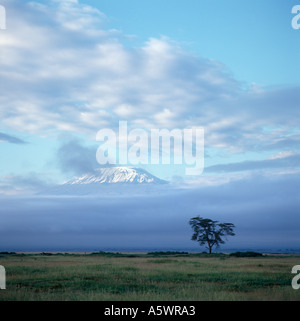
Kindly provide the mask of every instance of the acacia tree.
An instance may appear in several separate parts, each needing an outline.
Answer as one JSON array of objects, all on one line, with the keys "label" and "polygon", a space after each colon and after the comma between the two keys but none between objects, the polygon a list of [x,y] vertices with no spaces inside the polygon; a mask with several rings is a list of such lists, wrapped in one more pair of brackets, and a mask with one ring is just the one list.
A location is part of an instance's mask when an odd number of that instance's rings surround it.
[{"label": "acacia tree", "polygon": [[231,223],[220,223],[218,222],[198,216],[190,219],[189,223],[194,231],[191,240],[199,242],[200,246],[207,245],[210,255],[214,246],[219,247],[219,244],[225,244],[224,237],[228,236],[234,236],[235,234],[232,230],[236,227]]}]

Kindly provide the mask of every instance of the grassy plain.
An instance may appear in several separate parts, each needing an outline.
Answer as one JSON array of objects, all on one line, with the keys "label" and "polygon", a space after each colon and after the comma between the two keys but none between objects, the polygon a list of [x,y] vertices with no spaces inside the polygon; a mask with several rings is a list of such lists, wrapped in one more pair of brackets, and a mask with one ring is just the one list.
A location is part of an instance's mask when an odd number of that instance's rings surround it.
[{"label": "grassy plain", "polygon": [[268,255],[261,257],[233,257],[223,254],[208,255],[202,254],[175,254],[171,255],[145,254],[120,254],[101,253],[88,255],[78,254],[60,254],[52,255],[30,254],[0,254],[0,264],[6,268],[6,290],[0,290],[0,300],[17,301],[35,300],[54,301],[98,300],[105,301],[150,301],[154,300],[175,301],[183,301],[224,300],[228,301],[253,300],[278,300],[283,301],[300,300],[300,290],[294,290],[291,285],[291,281],[294,276],[291,272],[293,265],[300,265],[300,255]]}]

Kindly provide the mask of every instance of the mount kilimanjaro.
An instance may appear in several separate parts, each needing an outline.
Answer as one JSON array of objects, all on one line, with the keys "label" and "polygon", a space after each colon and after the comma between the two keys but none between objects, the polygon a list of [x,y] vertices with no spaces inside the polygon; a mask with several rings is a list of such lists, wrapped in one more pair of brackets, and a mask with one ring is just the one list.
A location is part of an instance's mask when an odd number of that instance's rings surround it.
[{"label": "mount kilimanjaro", "polygon": [[138,184],[163,184],[167,182],[154,176],[145,170],[139,168],[129,167],[110,167],[108,168],[100,168],[96,169],[94,173],[86,174],[80,177],[65,183],[65,185],[84,184],[91,184],[95,183],[100,184],[117,184],[121,183]]},{"label": "mount kilimanjaro", "polygon": [[96,169],[94,171],[75,178],[64,183],[53,187],[42,193],[43,194],[58,195],[74,195],[105,194],[119,194],[146,193],[151,190],[160,190],[165,188],[168,183],[167,181],[160,179],[146,171],[146,170],[134,167],[105,167]]}]

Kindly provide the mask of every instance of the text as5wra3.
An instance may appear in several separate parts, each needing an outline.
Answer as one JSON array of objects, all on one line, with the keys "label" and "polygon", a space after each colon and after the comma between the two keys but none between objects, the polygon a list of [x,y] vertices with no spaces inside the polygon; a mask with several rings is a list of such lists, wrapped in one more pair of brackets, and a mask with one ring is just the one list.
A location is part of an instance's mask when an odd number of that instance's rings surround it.
[{"label": "text as5wra3", "polygon": [[152,306],[147,310],[144,309],[139,311],[139,308],[122,308],[114,307],[114,305],[110,306],[112,307],[106,308],[105,307],[104,315],[107,316],[130,316],[134,319],[137,315],[138,313],[150,316],[185,316],[191,316],[195,315],[195,306],[175,306],[177,305],[171,306]]}]

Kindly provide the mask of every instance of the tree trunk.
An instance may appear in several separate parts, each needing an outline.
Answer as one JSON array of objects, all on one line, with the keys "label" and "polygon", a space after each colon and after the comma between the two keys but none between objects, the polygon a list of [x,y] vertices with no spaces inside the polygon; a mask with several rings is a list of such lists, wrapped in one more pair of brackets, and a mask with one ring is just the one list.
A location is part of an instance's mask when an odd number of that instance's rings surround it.
[{"label": "tree trunk", "polygon": [[212,249],[211,244],[208,242],[209,255],[210,253],[211,255]]}]

